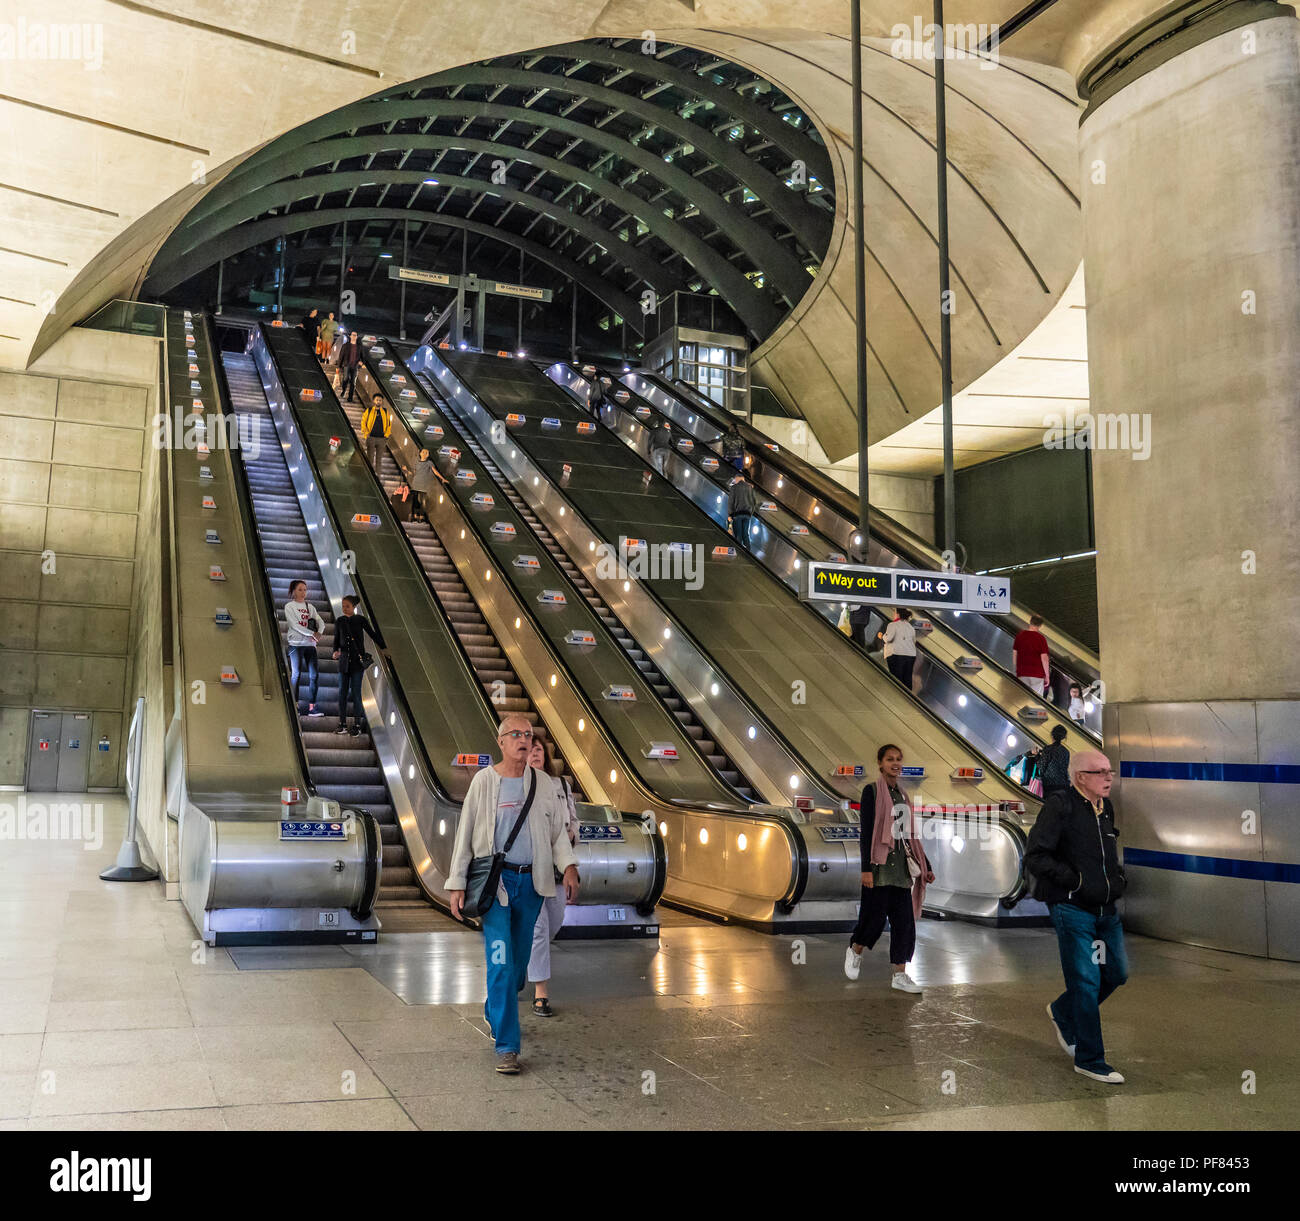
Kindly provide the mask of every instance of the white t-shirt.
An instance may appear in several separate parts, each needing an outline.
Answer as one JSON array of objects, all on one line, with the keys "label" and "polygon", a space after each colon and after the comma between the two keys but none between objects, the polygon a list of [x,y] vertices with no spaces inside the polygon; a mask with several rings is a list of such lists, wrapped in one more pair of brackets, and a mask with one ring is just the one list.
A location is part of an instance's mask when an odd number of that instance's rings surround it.
[{"label": "white t-shirt", "polygon": [[291,647],[310,647],[316,643],[312,636],[312,626],[314,622],[316,632],[324,632],[325,623],[311,603],[291,600],[284,605],[284,616],[288,626],[287,645]]},{"label": "white t-shirt", "polygon": [[[502,851],[518,817],[527,791],[528,771],[519,778],[501,777],[494,837],[494,851]],[[518,865],[531,865],[533,860],[533,848],[529,823],[526,819],[505,858],[508,863]]]},{"label": "white t-shirt", "polygon": [[916,657],[916,639],[915,630],[909,620],[898,619],[890,622],[884,635],[884,657],[897,656]]}]

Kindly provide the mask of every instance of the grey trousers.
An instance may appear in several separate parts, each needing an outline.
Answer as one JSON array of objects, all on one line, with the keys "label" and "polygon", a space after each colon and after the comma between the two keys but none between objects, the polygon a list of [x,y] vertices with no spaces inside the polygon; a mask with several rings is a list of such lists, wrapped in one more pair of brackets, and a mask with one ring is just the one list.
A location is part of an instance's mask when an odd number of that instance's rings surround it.
[{"label": "grey trousers", "polygon": [[533,933],[532,950],[527,972],[528,981],[534,983],[548,981],[551,974],[550,943],[558,934],[564,923],[566,900],[562,884],[557,883],[557,894],[544,899]]}]

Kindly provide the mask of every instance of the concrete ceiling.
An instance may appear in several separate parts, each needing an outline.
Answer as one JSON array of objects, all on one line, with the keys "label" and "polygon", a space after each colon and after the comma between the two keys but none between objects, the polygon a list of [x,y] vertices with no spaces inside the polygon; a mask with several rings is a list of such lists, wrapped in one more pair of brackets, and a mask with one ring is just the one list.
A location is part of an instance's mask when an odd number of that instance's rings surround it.
[{"label": "concrete ceiling", "polygon": [[[851,272],[844,148],[848,144],[848,7],[839,0],[60,0],[65,60],[37,40],[46,11],[34,5],[4,15],[11,38],[29,38],[0,62],[0,367],[22,368],[68,326],[114,296],[132,297],[170,231],[229,170],[282,133],[394,83],[536,46],[594,36],[642,37],[646,31],[753,67],[796,99],[830,141],[837,163],[837,223],[823,270],[792,315],[757,354],[774,387],[797,400],[833,459],[856,448],[844,302]],[[1024,341],[1060,298],[1079,263],[1073,74],[1159,0],[1060,0],[1002,49],[1000,68],[985,72],[974,62],[950,61],[950,190],[952,191],[957,386],[966,386]],[[931,8],[918,0],[865,0],[869,273],[876,284],[870,306],[873,440],[922,420],[936,402],[931,64],[891,56],[891,27]],[[949,23],[1007,23],[1025,0],[948,0]],[[86,46],[65,42],[72,27],[87,35]]]}]

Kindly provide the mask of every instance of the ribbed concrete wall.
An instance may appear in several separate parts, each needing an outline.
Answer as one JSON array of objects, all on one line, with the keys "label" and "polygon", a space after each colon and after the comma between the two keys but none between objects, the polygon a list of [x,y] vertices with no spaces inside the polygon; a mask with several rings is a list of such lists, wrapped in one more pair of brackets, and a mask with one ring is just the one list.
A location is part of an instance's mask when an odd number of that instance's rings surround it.
[{"label": "ribbed concrete wall", "polygon": [[93,740],[107,734],[111,751],[90,753],[89,785],[113,788],[121,783],[122,712],[126,698],[142,463],[153,452],[146,427],[153,411],[157,343],[137,337],[75,330],[67,333],[28,373],[0,373],[0,625],[0,784],[23,784],[28,718],[33,707],[91,711]]}]

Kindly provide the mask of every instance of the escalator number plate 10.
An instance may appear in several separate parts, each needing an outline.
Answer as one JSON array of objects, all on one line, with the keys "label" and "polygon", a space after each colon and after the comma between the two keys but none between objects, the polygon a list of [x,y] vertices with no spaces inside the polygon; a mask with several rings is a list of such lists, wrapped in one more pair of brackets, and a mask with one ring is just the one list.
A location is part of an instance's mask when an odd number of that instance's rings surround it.
[{"label": "escalator number plate 10", "polygon": [[439,456],[445,458],[458,459],[460,455],[460,450],[450,445],[444,445],[439,448]]},{"label": "escalator number plate 10", "polygon": [[596,642],[594,634],[590,631],[585,630],[573,629],[566,634],[565,638],[565,642],[570,645],[579,646],[594,646]]},{"label": "escalator number plate 10", "polygon": [[542,427],[557,429],[561,427],[561,423],[560,419],[552,417],[545,417],[542,421]]},{"label": "escalator number plate 10", "polygon": [[395,362],[391,359],[386,358],[379,361],[378,366],[382,371],[392,371],[395,367]]},{"label": "escalator number plate 10", "polygon": [[604,699],[612,701],[623,701],[634,702],[636,699],[636,693],[632,688],[625,686],[609,686],[603,693]]},{"label": "escalator number plate 10", "polygon": [[950,778],[956,780],[963,780],[982,781],[984,778],[984,769],[980,767],[957,767],[951,772]]},{"label": "escalator number plate 10", "polygon": [[808,527],[802,524],[794,524],[791,529],[791,534],[797,536],[807,536],[809,532]]},{"label": "escalator number plate 10", "polygon": [[538,602],[547,605],[566,605],[567,601],[565,596],[560,590],[544,590],[538,596]]},{"label": "escalator number plate 10", "polygon": [[481,768],[491,765],[491,755],[472,753],[458,753],[453,757],[452,766],[466,768]]},{"label": "escalator number plate 10", "polygon": [[731,546],[717,546],[713,548],[712,554],[713,558],[734,558],[736,554],[736,549]]},{"label": "escalator number plate 10", "polygon": [[491,528],[492,533],[496,535],[510,538],[514,538],[516,534],[516,530],[513,524],[503,521],[494,523]]},{"label": "escalator number plate 10", "polygon": [[472,470],[465,468],[458,468],[454,477],[458,480],[465,483],[472,483],[476,482],[476,474]]},{"label": "escalator number plate 10", "polygon": [[596,426],[594,423],[587,421],[577,423],[577,432],[581,435],[587,435],[595,432]]},{"label": "escalator number plate 10", "polygon": [[377,515],[371,514],[362,514],[358,513],[353,515],[352,520],[352,526],[360,528],[374,528],[380,526],[380,519]]},{"label": "escalator number plate 10", "polygon": [[512,562],[514,566],[532,571],[539,571],[540,565],[536,557],[529,555],[518,555]]},{"label": "escalator number plate 10", "polygon": [[470,499],[470,503],[477,508],[489,508],[494,507],[495,502],[492,496],[486,493],[476,493]]},{"label": "escalator number plate 10", "polygon": [[764,501],[760,506],[760,511],[769,513],[777,511],[777,505],[772,501]]}]

